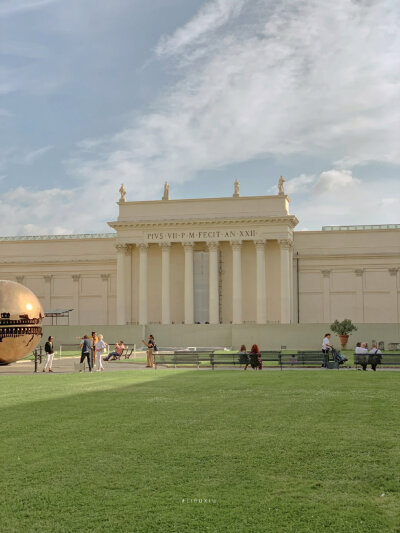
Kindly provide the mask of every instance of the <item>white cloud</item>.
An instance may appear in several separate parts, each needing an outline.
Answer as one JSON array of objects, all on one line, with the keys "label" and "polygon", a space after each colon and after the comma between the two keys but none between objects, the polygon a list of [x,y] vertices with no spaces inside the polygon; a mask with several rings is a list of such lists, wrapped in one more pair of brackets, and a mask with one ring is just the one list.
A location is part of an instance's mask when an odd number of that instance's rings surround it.
[{"label": "white cloud", "polygon": [[[373,182],[355,178],[347,173],[338,175],[337,171],[327,171],[322,173],[311,187],[311,193],[322,180],[323,186],[322,191],[317,191],[317,196],[310,194],[300,196],[292,196],[292,211],[298,218],[300,223],[297,229],[303,230],[308,229],[319,229],[324,225],[349,225],[390,224],[399,223],[400,201],[400,180],[385,178]],[[390,192],[391,198],[387,197]]]},{"label": "white cloud", "polygon": [[27,153],[21,158],[21,162],[24,164],[29,165],[31,164],[42,157],[54,147],[50,145],[34,150]]},{"label": "white cloud", "polygon": [[[218,40],[202,41],[203,58],[185,64],[180,81],[129,127],[101,144],[90,162],[85,155],[77,166],[78,172],[90,181],[119,175],[144,195],[149,195],[148,182],[161,184],[164,179],[179,181],[190,179],[198,172],[262,156],[296,154],[316,155],[335,160],[350,158],[353,164],[370,160],[400,163],[400,146],[397,140],[400,133],[400,70],[396,53],[400,46],[400,39],[396,29],[395,4],[389,0],[368,5],[347,0],[338,0],[335,4],[306,0],[300,4],[293,0],[282,0],[271,15],[267,9],[270,5],[266,0],[255,0],[246,8],[246,16],[257,13],[259,19],[245,24],[240,17],[218,28]],[[166,49],[167,42],[176,43],[169,49],[179,51],[189,43],[195,48],[197,37],[214,27],[212,22],[201,24],[201,13],[184,27],[187,37],[178,41],[161,41],[159,49]],[[205,6],[215,10],[217,5],[227,8],[228,4],[212,2]]]},{"label": "white cloud", "polygon": [[290,180],[287,180],[285,184],[285,192],[289,195],[297,192],[301,192],[305,191],[309,189],[309,185],[314,182],[316,178],[315,175],[311,175],[301,174],[301,175]]},{"label": "white cloud", "polygon": [[160,41],[156,49],[157,54],[162,55],[171,55],[180,53],[190,46],[197,43],[204,38],[211,32],[216,30],[227,23],[231,19],[239,15],[243,7],[249,0],[213,0],[208,2],[200,8],[198,14],[185,25],[177,30],[172,36],[163,36]]},{"label": "white cloud", "polygon": [[40,8],[45,6],[60,1],[58,0],[3,0],[0,6],[0,17],[3,16],[5,17],[27,11]]},{"label": "white cloud", "polygon": [[321,173],[318,179],[315,183],[312,189],[314,193],[319,194],[330,193],[336,191],[345,189],[350,191],[359,185],[361,182],[359,179],[352,176],[352,170],[329,170]]},{"label": "white cloud", "polygon": [[[179,82],[165,91],[152,106],[127,125],[123,131],[102,139],[84,139],[67,164],[70,177],[79,181],[69,197],[44,191],[40,194],[52,201],[41,205],[54,227],[67,225],[79,232],[104,228],[104,221],[114,218],[118,186],[124,181],[130,201],[161,197],[163,182],[177,183],[192,179],[197,173],[262,157],[302,154],[307,157],[316,157],[337,163],[317,177],[301,175],[286,183],[286,191],[292,195],[308,227],[317,227],[327,218],[341,222],[354,216],[378,219],[389,209],[376,204],[376,197],[368,196],[350,170],[352,166],[371,161],[400,164],[400,41],[397,0],[361,1],[280,0],[274,3],[269,0],[218,0],[206,3],[196,16],[171,36],[161,39],[157,48],[160,60],[176,61]],[[365,200],[371,212],[355,210],[351,202],[338,202],[338,193],[346,190]],[[87,203],[95,192],[100,209],[87,209]],[[307,190],[315,195],[304,200],[295,196]],[[49,227],[41,212],[35,211],[35,215]],[[383,179],[394,191],[398,191],[396,184]],[[29,192],[31,201],[35,201],[36,193]],[[187,55],[187,61],[181,62],[181,54]],[[393,208],[389,218],[395,217]]]}]

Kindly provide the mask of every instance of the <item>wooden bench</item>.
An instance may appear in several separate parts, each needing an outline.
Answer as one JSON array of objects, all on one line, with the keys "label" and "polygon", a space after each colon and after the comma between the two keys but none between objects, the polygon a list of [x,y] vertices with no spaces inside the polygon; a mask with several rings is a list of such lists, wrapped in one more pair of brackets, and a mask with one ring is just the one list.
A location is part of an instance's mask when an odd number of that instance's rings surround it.
[{"label": "wooden bench", "polygon": [[157,365],[165,365],[169,366],[172,365],[176,368],[178,366],[182,366],[186,365],[195,366],[199,368],[203,362],[210,362],[210,352],[197,352],[181,351],[169,352],[160,352],[154,352],[154,358],[155,368],[157,368]]},{"label": "wooden bench", "polygon": [[289,366],[296,367],[294,366],[311,367],[321,367],[324,362],[324,356],[322,351],[303,351],[295,353],[285,353],[280,355],[280,362],[281,370],[283,366]]},{"label": "wooden bench", "polygon": [[[400,367],[400,350],[399,352],[383,353],[381,361],[377,366],[396,367]],[[367,360],[367,364],[369,364],[369,356],[374,354],[354,354],[354,363],[355,367],[362,366],[360,362],[360,356],[366,356]]]},{"label": "wooden bench", "polygon": [[278,366],[279,364],[281,353],[280,351],[261,351],[261,358],[263,363],[266,362],[273,362],[277,364],[272,366]]},{"label": "wooden bench", "polygon": [[232,353],[226,352],[228,353],[215,353],[213,352],[209,354],[209,361],[213,371],[216,365],[229,365],[231,366],[242,365],[240,354],[239,352]]}]

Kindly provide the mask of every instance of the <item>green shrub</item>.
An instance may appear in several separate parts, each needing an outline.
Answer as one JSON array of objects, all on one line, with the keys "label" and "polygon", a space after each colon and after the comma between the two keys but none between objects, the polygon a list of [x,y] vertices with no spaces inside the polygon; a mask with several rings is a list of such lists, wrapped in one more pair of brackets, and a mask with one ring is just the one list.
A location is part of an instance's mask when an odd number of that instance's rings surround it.
[{"label": "green shrub", "polygon": [[330,326],[331,331],[338,334],[339,335],[347,335],[351,333],[353,331],[357,330],[357,328],[352,322],[350,319],[344,319],[344,320],[340,322],[336,319]]}]

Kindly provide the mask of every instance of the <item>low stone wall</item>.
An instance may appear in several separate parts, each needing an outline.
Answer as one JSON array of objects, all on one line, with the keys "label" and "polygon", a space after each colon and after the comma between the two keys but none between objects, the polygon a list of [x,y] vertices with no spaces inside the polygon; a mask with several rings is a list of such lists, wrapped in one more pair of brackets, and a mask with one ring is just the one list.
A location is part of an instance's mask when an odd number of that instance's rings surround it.
[{"label": "low stone wall", "polygon": [[[255,343],[263,350],[287,348],[292,349],[305,350],[309,349],[316,350],[320,349],[324,334],[329,331],[329,324],[300,324],[286,325],[272,324],[262,325],[250,324],[232,325],[228,324],[214,325],[163,325],[156,324],[145,326],[132,325],[120,326],[105,325],[81,326],[43,326],[43,340],[50,335],[54,336],[56,345],[63,344],[79,344],[78,337],[86,334],[90,335],[92,331],[102,333],[106,342],[112,344],[120,340],[130,345],[134,343],[139,347],[142,339],[147,339],[149,334],[153,334],[159,347],[168,346],[184,347],[191,346],[231,346],[235,349],[239,349],[241,344],[245,344],[248,349]],[[372,340],[385,342],[385,348],[392,342],[400,342],[400,324],[360,324],[357,331],[353,332],[349,339],[347,349],[353,349],[357,341],[365,341],[370,345]],[[340,344],[338,336],[332,333],[332,342],[335,347],[340,348]]]}]

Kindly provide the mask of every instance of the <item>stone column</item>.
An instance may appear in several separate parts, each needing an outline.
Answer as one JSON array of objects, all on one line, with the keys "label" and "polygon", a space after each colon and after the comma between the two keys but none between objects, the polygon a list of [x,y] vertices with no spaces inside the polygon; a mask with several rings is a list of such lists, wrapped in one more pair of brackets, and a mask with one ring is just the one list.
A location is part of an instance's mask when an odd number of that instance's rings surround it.
[{"label": "stone column", "polygon": [[79,297],[80,293],[80,274],[74,274],[72,275],[73,285],[73,307],[74,311],[73,313],[72,324],[75,325],[79,325],[80,323]]},{"label": "stone column", "polygon": [[139,247],[139,325],[146,325],[148,320],[147,313],[147,259],[148,243],[142,243],[138,245]]},{"label": "stone column", "polygon": [[355,285],[356,289],[356,311],[355,322],[360,323],[364,323],[364,300],[363,293],[364,273],[364,269],[356,269],[355,271],[356,281]]},{"label": "stone column", "polygon": [[124,289],[125,319],[124,324],[131,323],[132,319],[132,244],[126,244],[124,252]]},{"label": "stone column", "polygon": [[284,324],[289,324],[291,319],[291,285],[292,285],[290,277],[290,253],[291,241],[287,239],[282,239],[284,240],[279,240],[280,248],[281,270],[281,318],[280,322]]},{"label": "stone column", "polygon": [[289,251],[289,256],[290,278],[290,310],[291,308],[290,322],[293,323],[295,322],[294,311],[294,286],[293,265],[293,243],[292,241]]},{"label": "stone column", "polygon": [[106,325],[109,323],[108,297],[108,293],[110,274],[102,274],[100,275],[102,282],[102,304],[103,314],[103,324]]},{"label": "stone column", "polygon": [[392,321],[396,323],[400,321],[400,317],[398,299],[398,276],[399,268],[389,268],[390,282],[390,294],[391,304],[393,319]]},{"label": "stone column", "polygon": [[328,323],[331,321],[330,316],[330,278],[331,270],[322,270],[323,282],[323,317],[322,315],[323,322]]},{"label": "stone column", "polygon": [[125,255],[126,245],[120,244],[116,244],[117,256],[117,319],[117,325],[126,325],[126,301],[125,278]]},{"label": "stone column", "polygon": [[171,244],[169,241],[160,243],[162,254],[162,292],[161,296],[162,310],[162,324],[170,324],[171,321],[170,316],[170,256]]},{"label": "stone column", "polygon": [[209,251],[209,320],[210,324],[215,324],[219,323],[219,298],[218,275],[218,242],[210,242],[207,243]]},{"label": "stone column", "polygon": [[232,324],[242,324],[242,276],[241,253],[242,241],[231,241],[232,253],[232,279],[233,283],[232,288]]},{"label": "stone column", "polygon": [[183,243],[185,257],[184,280],[184,318],[185,324],[194,324],[194,291],[193,268],[193,250],[194,244],[190,242],[185,242]]},{"label": "stone column", "polygon": [[44,286],[44,310],[47,311],[51,310],[51,287],[52,275],[45,275],[44,278],[45,285]]},{"label": "stone column", "polygon": [[267,319],[266,314],[266,274],[265,251],[265,240],[255,240],[256,254],[256,322],[259,324],[265,324]]}]

